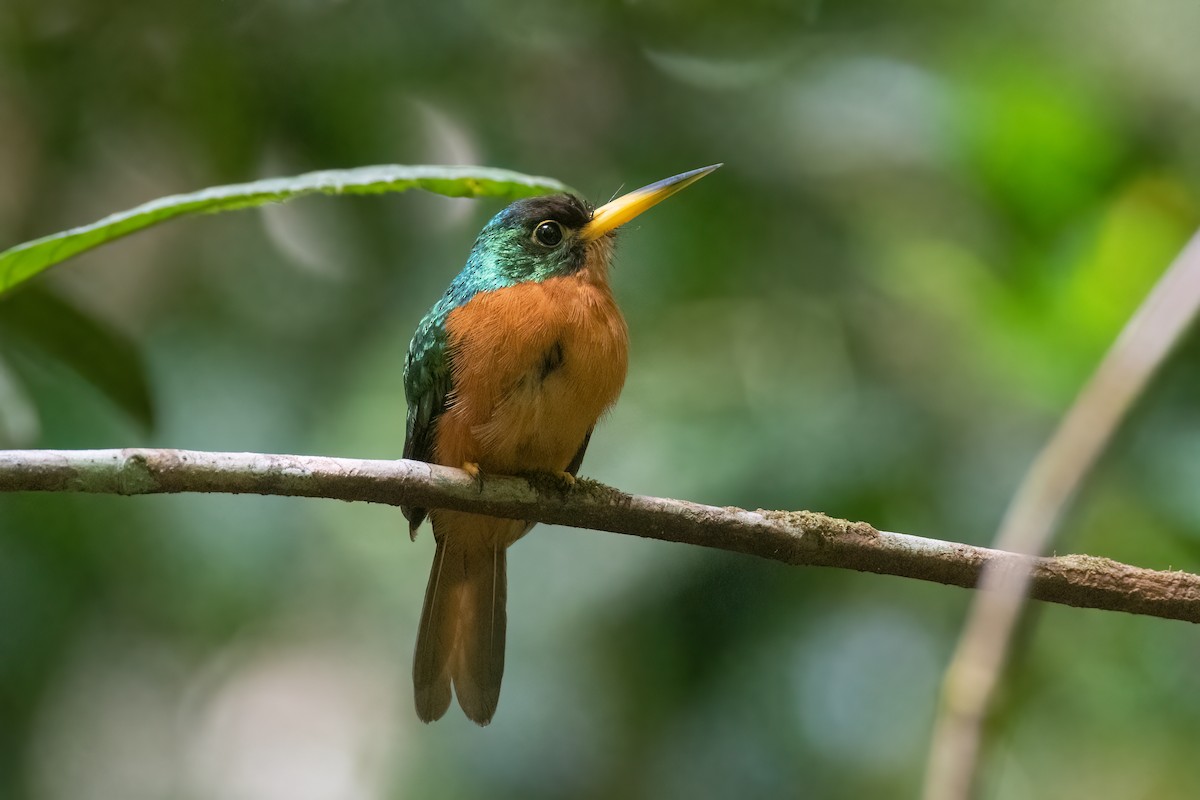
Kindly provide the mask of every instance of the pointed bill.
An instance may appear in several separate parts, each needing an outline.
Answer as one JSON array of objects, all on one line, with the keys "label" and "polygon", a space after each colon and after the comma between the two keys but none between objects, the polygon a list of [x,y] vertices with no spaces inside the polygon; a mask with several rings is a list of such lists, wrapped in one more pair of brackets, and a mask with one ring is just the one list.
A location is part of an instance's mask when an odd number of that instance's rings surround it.
[{"label": "pointed bill", "polygon": [[658,203],[683,189],[719,168],[723,164],[717,164],[680,174],[657,182],[628,193],[596,209],[591,220],[580,232],[581,239],[586,242],[594,241],[625,224]]}]

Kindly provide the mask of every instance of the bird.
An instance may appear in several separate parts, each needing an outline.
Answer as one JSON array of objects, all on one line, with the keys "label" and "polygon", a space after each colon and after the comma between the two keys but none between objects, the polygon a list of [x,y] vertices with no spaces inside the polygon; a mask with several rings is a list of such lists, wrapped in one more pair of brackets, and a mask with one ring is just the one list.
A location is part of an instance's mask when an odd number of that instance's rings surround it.
[{"label": "bird", "polygon": [[[416,328],[405,361],[404,386],[408,405],[404,458],[460,468],[473,476],[548,474],[566,489],[573,485],[596,423],[615,402],[624,384],[628,359],[628,328],[610,290],[609,273],[617,230],[643,212],[719,168],[719,164],[685,172],[632,191],[596,208],[572,193],[523,198],[502,209],[480,231],[464,267]],[[402,506],[413,540],[426,516],[431,520],[436,548],[420,619],[413,664],[414,701],[418,718],[427,723],[441,718],[450,706],[452,690],[467,718],[482,726],[490,723],[497,708],[504,668],[506,629],[506,550],[534,524],[456,511]]]}]

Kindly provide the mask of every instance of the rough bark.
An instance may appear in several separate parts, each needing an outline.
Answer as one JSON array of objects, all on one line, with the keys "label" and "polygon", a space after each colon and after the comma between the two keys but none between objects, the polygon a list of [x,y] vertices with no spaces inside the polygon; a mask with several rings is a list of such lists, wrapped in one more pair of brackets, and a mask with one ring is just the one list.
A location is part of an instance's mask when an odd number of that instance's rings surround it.
[{"label": "rough bark", "polygon": [[1083,555],[1031,558],[982,547],[878,530],[866,523],[845,520],[810,511],[769,511],[707,506],[680,500],[631,495],[584,478],[568,489],[549,477],[484,477],[478,482],[460,470],[407,460],[387,461],[306,456],[139,449],[78,451],[0,451],[0,492],[79,492],[129,495],[188,492],[281,495],[447,508],[639,536],[750,554],[796,566],[829,566],[905,577],[964,587],[975,587],[985,565],[1012,566],[1027,564],[1032,569],[1031,596],[1048,602],[1200,622],[1200,576],[1184,572],[1143,569],[1098,557]]}]

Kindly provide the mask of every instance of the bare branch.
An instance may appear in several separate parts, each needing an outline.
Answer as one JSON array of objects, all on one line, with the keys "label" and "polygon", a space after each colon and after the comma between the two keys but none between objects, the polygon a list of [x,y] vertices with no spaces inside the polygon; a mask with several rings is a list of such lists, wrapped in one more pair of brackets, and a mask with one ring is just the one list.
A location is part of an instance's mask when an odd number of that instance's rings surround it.
[{"label": "bare branch", "polygon": [[0,451],[0,491],[83,492],[128,495],[189,492],[284,495],[446,508],[633,535],[754,555],[792,565],[830,566],[974,588],[987,564],[1006,570],[1031,571],[1031,596],[1048,602],[1200,622],[1200,575],[1143,569],[1102,558],[1077,555],[1031,559],[998,550],[878,530],[869,525],[810,512],[754,511],[627,494],[583,478],[567,492],[551,480],[488,476],[478,483],[460,470],[412,461],[380,461],[304,456],[133,449],[82,451]]}]

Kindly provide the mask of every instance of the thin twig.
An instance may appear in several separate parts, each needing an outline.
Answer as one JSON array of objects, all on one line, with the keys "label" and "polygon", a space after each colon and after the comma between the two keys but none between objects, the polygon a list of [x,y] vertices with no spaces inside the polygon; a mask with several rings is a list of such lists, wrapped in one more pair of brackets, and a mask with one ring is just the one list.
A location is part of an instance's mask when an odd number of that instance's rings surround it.
[{"label": "thin twig", "polygon": [[869,525],[810,512],[754,511],[627,494],[583,478],[568,491],[552,480],[488,477],[478,482],[460,470],[412,461],[379,461],[306,456],[133,449],[82,451],[0,451],[0,491],[84,492],[129,495],[188,492],[251,493],[438,507],[627,534],[754,555],[793,565],[830,566],[968,587],[975,586],[985,566],[994,564],[1013,569],[1028,564],[1032,571],[1032,596],[1048,602],[1200,622],[1200,576],[1182,572],[1142,569],[1102,558],[1079,555],[1028,559],[998,550],[878,530]]},{"label": "thin twig", "polygon": [[[1035,556],[1047,551],[1067,506],[1124,418],[1175,345],[1182,338],[1200,308],[1200,236],[1198,232],[1157,283],[1118,338],[1027,473],[1008,508],[996,538],[998,549]],[[1027,569],[986,569],[962,634],[943,681],[939,716],[935,722],[924,790],[924,800],[965,800],[971,796],[978,779],[983,724],[1007,661],[1013,634],[1031,582],[1036,580]]]}]

